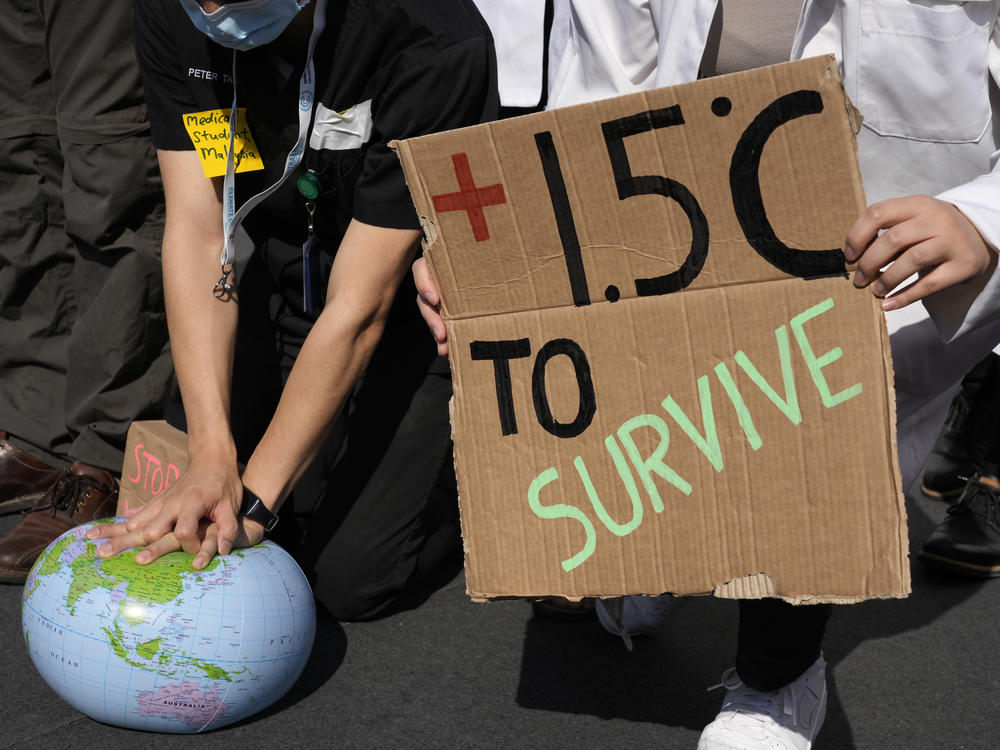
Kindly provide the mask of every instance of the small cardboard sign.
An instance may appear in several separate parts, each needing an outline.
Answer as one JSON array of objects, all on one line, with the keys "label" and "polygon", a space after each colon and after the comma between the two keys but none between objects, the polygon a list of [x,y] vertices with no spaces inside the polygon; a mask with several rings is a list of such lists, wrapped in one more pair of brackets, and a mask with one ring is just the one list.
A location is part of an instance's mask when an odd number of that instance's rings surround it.
[{"label": "small cardboard sign", "polygon": [[117,514],[122,515],[125,511],[143,506],[160,494],[184,474],[188,466],[187,435],[161,420],[134,421],[129,428],[118,496]]},{"label": "small cardboard sign", "polygon": [[877,299],[850,284],[841,247],[847,230],[866,205],[855,150],[856,119],[833,58],[816,58],[395,143],[424,229],[426,258],[441,289],[454,378],[453,423],[469,593],[474,599],[544,595],[707,594],[736,598],[775,596],[794,602],[849,602],[910,592],[905,513],[895,450],[895,419],[888,335]]},{"label": "small cardboard sign", "polygon": [[[229,121],[231,108],[183,114],[183,122],[201,163],[205,176],[211,178],[225,175],[229,144]],[[246,108],[237,108],[237,120],[234,138],[234,171],[238,173],[264,169],[260,153],[246,120]]]}]

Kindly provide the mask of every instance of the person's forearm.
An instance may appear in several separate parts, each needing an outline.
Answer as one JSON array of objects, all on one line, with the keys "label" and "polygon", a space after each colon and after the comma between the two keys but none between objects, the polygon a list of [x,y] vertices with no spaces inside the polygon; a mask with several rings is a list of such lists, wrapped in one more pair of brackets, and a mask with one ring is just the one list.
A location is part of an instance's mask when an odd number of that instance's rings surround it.
[{"label": "person's forearm", "polygon": [[162,254],[165,299],[173,358],[187,417],[189,466],[177,482],[122,523],[113,524],[101,531],[110,537],[98,550],[102,558],[142,545],[135,561],[143,565],[179,548],[194,556],[193,566],[202,569],[217,551],[226,555],[236,541],[254,543],[236,519],[241,496],[235,449],[229,421],[230,382],[237,312],[235,302],[213,298],[212,285],[218,278],[222,239],[222,211],[219,185],[205,178],[196,152],[160,150],[158,154],[167,208]]},{"label": "person's forearm", "polygon": [[166,176],[167,214],[162,253],[164,289],[171,348],[186,415],[190,451],[193,455],[203,450],[233,452],[230,428],[230,382],[238,311],[236,302],[228,298],[216,299],[211,291],[220,274],[219,260],[222,247],[222,214],[216,186],[202,177],[197,159],[188,153],[160,152],[161,168]]},{"label": "person's forearm", "polygon": [[248,463],[243,483],[277,509],[327,438],[355,383],[364,371],[381,336],[384,325],[382,318],[365,320],[347,319],[332,306],[327,309],[313,327],[294,365],[271,423]]},{"label": "person's forearm", "polygon": [[164,285],[169,333],[176,372],[183,400],[192,453],[224,441],[230,444],[230,383],[237,314],[236,302],[216,299],[211,293],[213,275],[219,275],[218,257],[222,245],[183,240],[168,233],[164,238],[163,259]]},{"label": "person's forearm", "polygon": [[276,412],[265,434],[248,463],[243,483],[274,509],[278,507],[322,446],[355,384],[367,366],[380,339],[400,281],[411,263],[417,231],[385,230],[352,222],[334,264],[325,309],[311,330],[290,374]]}]

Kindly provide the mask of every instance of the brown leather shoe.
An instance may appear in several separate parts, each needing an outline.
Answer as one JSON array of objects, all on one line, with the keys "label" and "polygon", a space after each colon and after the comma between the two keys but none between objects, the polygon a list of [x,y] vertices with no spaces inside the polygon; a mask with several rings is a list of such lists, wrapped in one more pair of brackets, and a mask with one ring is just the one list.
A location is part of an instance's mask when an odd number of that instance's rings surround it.
[{"label": "brown leather shoe", "polygon": [[34,458],[20,450],[9,441],[6,432],[0,430],[0,515],[29,508],[55,483],[63,471]]},{"label": "brown leather shoe", "polygon": [[59,475],[57,480],[16,526],[7,534],[0,538],[0,581],[10,583],[24,583],[32,565],[47,545],[64,532],[75,526],[95,519],[114,515],[117,497],[117,484],[109,472],[81,463],[77,463]]}]

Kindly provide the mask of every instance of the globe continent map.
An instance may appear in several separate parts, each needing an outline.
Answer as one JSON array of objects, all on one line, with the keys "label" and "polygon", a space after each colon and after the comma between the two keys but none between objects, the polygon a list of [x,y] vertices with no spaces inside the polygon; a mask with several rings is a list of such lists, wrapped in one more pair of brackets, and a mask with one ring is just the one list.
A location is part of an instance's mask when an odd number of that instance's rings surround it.
[{"label": "globe continent map", "polygon": [[175,551],[146,566],[135,562],[135,549],[103,560],[95,554],[100,542],[84,539],[89,524],[71,529],[55,540],[37,560],[26,582],[22,604],[23,634],[34,664],[51,688],[73,707],[99,721],[128,728],[164,732],[200,732],[227,725],[266,708],[283,695],[301,674],[309,655],[315,634],[315,606],[308,581],[292,557],[269,541],[216,558],[201,572],[191,568],[192,555]]}]

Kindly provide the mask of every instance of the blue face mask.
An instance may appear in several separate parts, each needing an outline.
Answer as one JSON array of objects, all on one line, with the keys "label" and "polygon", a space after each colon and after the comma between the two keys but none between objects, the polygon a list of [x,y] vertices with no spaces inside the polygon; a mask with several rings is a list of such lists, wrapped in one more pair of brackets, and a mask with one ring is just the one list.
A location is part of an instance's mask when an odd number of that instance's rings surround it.
[{"label": "blue face mask", "polygon": [[282,33],[297,13],[307,4],[310,0],[245,0],[224,5],[212,13],[205,13],[196,0],[180,0],[187,14],[197,29],[214,41],[223,46],[240,50],[247,50],[271,42]]}]

